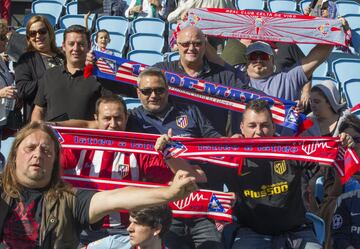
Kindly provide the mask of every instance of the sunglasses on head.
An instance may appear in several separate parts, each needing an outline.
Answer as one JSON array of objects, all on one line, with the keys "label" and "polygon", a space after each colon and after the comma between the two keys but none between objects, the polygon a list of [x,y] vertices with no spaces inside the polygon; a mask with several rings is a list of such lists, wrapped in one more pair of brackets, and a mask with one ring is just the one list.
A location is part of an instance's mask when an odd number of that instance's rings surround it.
[{"label": "sunglasses on head", "polygon": [[252,53],[247,56],[248,60],[252,61],[261,60],[266,61],[270,59],[270,55],[265,53]]},{"label": "sunglasses on head", "polygon": [[139,87],[139,90],[142,94],[146,96],[150,96],[152,93],[153,91],[156,95],[160,95],[165,93],[166,92],[166,88],[162,87],[157,87],[159,88],[146,88],[140,89]]},{"label": "sunglasses on head", "polygon": [[42,35],[44,35],[48,33],[48,30],[46,28],[42,28],[38,30],[30,30],[28,34],[30,38],[31,37],[36,37],[37,34]]},{"label": "sunglasses on head", "polygon": [[177,42],[179,45],[185,48],[186,48],[190,47],[191,43],[194,47],[200,47],[203,43],[203,41],[190,41],[192,42],[188,41],[190,42]]}]

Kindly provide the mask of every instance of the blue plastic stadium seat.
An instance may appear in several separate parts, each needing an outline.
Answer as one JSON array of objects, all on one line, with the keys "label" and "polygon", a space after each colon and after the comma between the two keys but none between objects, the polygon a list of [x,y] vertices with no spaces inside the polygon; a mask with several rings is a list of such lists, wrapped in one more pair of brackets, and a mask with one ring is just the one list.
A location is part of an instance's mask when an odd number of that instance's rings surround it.
[{"label": "blue plastic stadium seat", "polygon": [[136,18],[132,23],[132,29],[133,33],[147,33],[154,34],[163,35],[165,30],[165,26],[166,26],[164,21],[158,18]]},{"label": "blue plastic stadium seat", "polygon": [[65,29],[59,29],[55,31],[55,39],[56,45],[58,48],[62,47],[63,40],[63,36]]},{"label": "blue plastic stadium seat", "polygon": [[180,56],[178,51],[174,51],[176,52],[171,52],[165,53],[165,57],[167,61],[175,61],[180,59]]},{"label": "blue plastic stadium seat", "polygon": [[130,60],[144,64],[148,65],[152,65],[156,63],[161,62],[164,60],[163,54],[160,53],[155,51],[134,50],[133,50],[128,53],[127,58]]},{"label": "blue plastic stadium seat", "polygon": [[353,79],[359,78],[360,66],[360,58],[355,58],[357,59],[351,58],[342,58],[335,60],[332,64],[332,70],[335,75],[337,82],[342,85],[343,84],[347,81]]},{"label": "blue plastic stadium seat", "polygon": [[289,11],[296,11],[297,9],[297,4],[295,0],[268,0],[268,7],[269,11],[273,12],[277,12],[284,11],[284,12]]},{"label": "blue plastic stadium seat", "polygon": [[54,16],[55,20],[56,24],[57,23],[61,14],[63,10],[64,6],[62,3],[56,1],[44,0],[37,0],[33,2],[32,3],[32,13],[38,14],[37,13],[43,14],[45,13]]},{"label": "blue plastic stadium seat", "polygon": [[323,220],[323,219],[312,213],[308,212],[307,212],[305,216],[308,220],[312,221],[315,234],[320,244],[323,244],[325,239],[325,224]]},{"label": "blue plastic stadium seat", "polygon": [[335,2],[337,3],[336,4],[337,10],[339,14],[339,15],[344,16],[350,14],[360,14],[360,4],[354,1],[346,0],[339,0]]},{"label": "blue plastic stadium seat", "polygon": [[306,7],[309,6],[312,1],[313,0],[301,0],[298,5],[299,5],[299,10],[300,8],[301,13],[304,13]]},{"label": "blue plastic stadium seat", "polygon": [[142,33],[136,33],[132,35],[131,35],[129,39],[129,43],[131,50],[147,50],[152,51],[163,52],[162,51],[164,47],[164,37],[159,35],[150,34]]},{"label": "blue plastic stadium seat", "polygon": [[78,3],[77,1],[74,1],[70,2],[65,5],[66,9],[66,13],[68,14],[77,15],[78,13]]},{"label": "blue plastic stadium seat", "polygon": [[[84,15],[82,14],[77,15],[67,14],[69,15],[65,15],[60,18],[60,27],[61,29],[65,29],[72,25],[79,25],[84,26]],[[93,14],[89,16],[88,21],[88,28],[91,29],[95,15]]]},{"label": "blue plastic stadium seat", "polygon": [[264,8],[264,1],[262,0],[237,0],[235,3],[236,8],[242,10],[246,9],[249,10],[263,10]]},{"label": "blue plastic stadium seat", "polygon": [[115,32],[120,33],[126,35],[128,32],[129,25],[129,21],[124,17],[118,16],[100,16],[96,21],[96,30],[105,29],[110,32]]},{"label": "blue plastic stadium seat", "polygon": [[[357,79],[351,79],[344,82],[342,87],[347,103],[350,108],[360,103],[360,78],[356,78]],[[360,75],[358,76],[359,77],[360,77]]]}]

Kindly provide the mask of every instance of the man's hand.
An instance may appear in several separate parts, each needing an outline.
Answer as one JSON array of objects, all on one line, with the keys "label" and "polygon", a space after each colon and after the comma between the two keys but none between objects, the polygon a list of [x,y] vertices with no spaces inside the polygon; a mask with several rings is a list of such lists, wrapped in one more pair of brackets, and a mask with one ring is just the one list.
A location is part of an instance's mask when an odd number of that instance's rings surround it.
[{"label": "man's hand", "polygon": [[343,132],[339,136],[341,142],[343,146],[350,148],[354,147],[355,145],[355,143],[352,137],[348,134]]},{"label": "man's hand", "polygon": [[95,58],[94,54],[92,50],[91,50],[86,54],[86,58],[85,65],[94,65],[95,63]]},{"label": "man's hand", "polygon": [[3,98],[16,98],[17,92],[16,86],[10,85],[12,86],[7,86],[0,89],[0,97]]},{"label": "man's hand", "polygon": [[158,138],[155,144],[155,150],[158,151],[162,151],[166,145],[167,144],[170,142],[173,135],[172,134],[172,130],[171,128],[169,129],[168,130],[167,134],[164,134]]},{"label": "man's hand", "polygon": [[189,176],[189,173],[181,170],[178,170],[175,175],[171,184],[167,190],[167,192],[169,201],[173,201],[185,198],[186,197],[191,193],[197,190],[198,188],[195,182],[195,177],[193,177]]}]

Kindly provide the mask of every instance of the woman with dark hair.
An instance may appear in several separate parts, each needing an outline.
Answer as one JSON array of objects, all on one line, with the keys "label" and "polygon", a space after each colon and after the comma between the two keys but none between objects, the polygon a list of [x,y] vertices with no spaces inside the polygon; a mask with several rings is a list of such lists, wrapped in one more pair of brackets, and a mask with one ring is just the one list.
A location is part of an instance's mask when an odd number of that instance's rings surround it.
[{"label": "woman with dark hair", "polygon": [[15,79],[19,98],[23,100],[24,110],[23,120],[25,124],[30,121],[32,110],[34,105],[33,102],[37,92],[38,82],[42,77],[45,71],[50,68],[64,64],[64,57],[60,50],[56,47],[54,29],[45,17],[37,15],[30,18],[26,26],[27,52],[21,56],[17,65],[15,68]]},{"label": "woman with dark hair", "polygon": [[[341,99],[340,94],[334,83],[330,81],[325,81],[312,87],[310,94],[310,105],[312,112],[308,115],[314,123],[313,129],[315,136],[332,136],[334,137],[339,136],[340,133],[345,132],[353,137],[355,135],[349,132],[349,130],[345,128],[345,124],[347,124],[350,116],[350,111],[346,107],[346,103],[341,103]],[[335,207],[336,199],[343,191],[342,185],[340,181],[340,178],[335,170],[331,167],[321,167],[321,171],[319,172],[318,177],[323,176],[324,178],[324,197],[320,202],[317,200],[313,200],[311,211],[315,212],[325,221],[325,241],[324,248],[328,249],[332,248],[331,227],[332,214],[333,214]]]}]

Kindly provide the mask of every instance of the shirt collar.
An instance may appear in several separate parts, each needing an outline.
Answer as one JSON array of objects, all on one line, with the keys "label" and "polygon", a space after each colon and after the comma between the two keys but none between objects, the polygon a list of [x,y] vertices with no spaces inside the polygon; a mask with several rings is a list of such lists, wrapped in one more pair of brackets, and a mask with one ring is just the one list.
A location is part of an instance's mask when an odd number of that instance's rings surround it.
[{"label": "shirt collar", "polygon": [[[209,73],[211,72],[211,68],[209,62],[206,57],[204,57],[203,62],[203,66],[196,77],[197,78],[204,76],[204,75]],[[181,60],[179,60],[178,62],[178,66],[185,74],[185,71],[182,65],[181,64]]]}]

